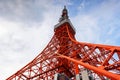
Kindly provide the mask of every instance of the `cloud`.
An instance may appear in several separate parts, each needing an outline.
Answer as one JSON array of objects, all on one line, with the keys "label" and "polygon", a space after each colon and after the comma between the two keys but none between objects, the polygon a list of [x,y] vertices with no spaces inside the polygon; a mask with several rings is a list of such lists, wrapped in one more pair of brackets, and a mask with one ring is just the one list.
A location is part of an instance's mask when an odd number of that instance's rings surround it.
[{"label": "cloud", "polygon": [[73,5],[73,1],[71,0],[54,0],[54,2],[55,4],[65,6],[65,5],[68,6]]},{"label": "cloud", "polygon": [[53,3],[46,0],[44,0],[40,2],[39,0],[34,0],[36,1],[30,0],[29,2],[26,0],[17,0],[13,1],[9,0],[11,1],[0,1],[0,8],[2,9],[0,15],[0,55],[1,53],[0,60],[0,71],[1,71],[0,75],[0,79],[3,80],[10,76],[28,63],[36,57],[46,46],[52,37],[54,32],[54,26],[58,21],[60,11],[58,10],[62,7],[52,5]]},{"label": "cloud", "polygon": [[[106,44],[115,45],[119,45],[117,41],[118,37],[119,39],[120,37],[116,35],[120,34],[118,33],[119,29],[119,25],[118,24],[120,20],[118,19],[120,18],[115,16],[119,16],[120,10],[119,12],[120,5],[120,1],[116,0],[112,1],[114,0],[110,0],[106,1],[103,1],[96,5],[90,6],[91,8],[87,5],[88,3],[88,2],[86,3],[85,1],[84,6],[85,6],[84,9],[88,11],[81,12],[81,10],[79,10],[78,14],[73,18],[72,18],[74,26],[76,26],[77,30],[77,34],[76,36],[79,41],[83,41],[87,42],[96,43]],[[88,8],[90,9],[89,11]],[[117,33],[116,31],[117,28]],[[114,37],[117,37],[117,39],[116,38]],[[93,1],[95,0],[91,0]],[[78,7],[79,9],[79,6]]]},{"label": "cloud", "polygon": [[25,22],[31,23],[38,22],[42,21],[43,17],[43,14],[47,12],[47,11],[51,9],[51,10],[53,9],[52,6],[53,2],[51,0],[50,2],[47,0],[28,0],[30,1],[26,0],[3,0],[1,1],[0,2],[0,7],[1,11],[0,16],[5,18],[11,20],[11,19],[15,21],[22,22],[20,21],[27,23]]},{"label": "cloud", "polygon": [[85,6],[85,0],[82,0],[78,8],[78,10],[80,10],[84,8]]},{"label": "cloud", "polygon": [[[0,55],[1,53],[0,60],[1,58],[0,63],[0,70],[5,73],[1,73],[2,76],[0,76],[4,78],[3,79],[8,77],[8,75],[10,76],[11,75],[22,67],[24,66],[40,53],[40,51],[42,51],[45,47],[49,41],[52,35],[50,32],[52,32],[50,28],[46,23],[42,23],[41,25],[37,24],[32,26],[33,27],[29,27],[23,26],[25,24],[19,24],[15,22],[12,22],[8,21],[10,22],[5,21],[7,20],[3,21],[4,20],[0,21],[0,30],[2,31],[0,35]],[[47,25],[48,27],[46,30]],[[9,66],[9,68],[6,67]],[[2,79],[1,77],[0,79]],[[42,27],[39,27],[40,26]]]},{"label": "cloud", "polygon": [[[100,40],[99,39],[98,35],[99,37],[99,31],[100,33],[98,26],[97,28],[98,25],[97,20],[96,22],[96,18],[95,20],[92,16],[83,15],[85,16],[77,16],[73,19],[71,20],[76,21],[78,21],[74,23],[74,26],[76,26],[76,31],[77,29],[76,33],[77,31],[76,35],[76,39],[77,37],[78,41],[80,41],[93,42],[91,43],[98,41],[96,40]],[[96,31],[93,31],[94,30]]]}]

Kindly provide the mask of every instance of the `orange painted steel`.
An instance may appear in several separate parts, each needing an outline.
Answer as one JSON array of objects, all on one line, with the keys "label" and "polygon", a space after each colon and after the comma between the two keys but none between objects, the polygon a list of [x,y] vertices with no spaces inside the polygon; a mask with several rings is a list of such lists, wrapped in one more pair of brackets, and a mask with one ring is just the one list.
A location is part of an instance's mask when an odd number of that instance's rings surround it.
[{"label": "orange painted steel", "polygon": [[[75,38],[75,31],[72,26],[69,22],[65,22],[55,27],[54,32],[54,34],[51,40],[43,51],[33,60],[24,67],[8,78],[5,80],[53,80],[54,76],[54,74],[59,73],[63,73],[73,80],[75,80],[75,76],[76,74],[80,74],[81,76],[81,71],[85,68],[89,70],[92,73],[89,73],[93,76],[94,80],[103,80],[107,79],[116,80],[120,80],[120,47],[107,45],[97,44],[81,42],[78,42]],[[63,14],[62,16],[64,16]]]},{"label": "orange painted steel", "polygon": [[120,80],[120,75],[114,74],[107,71],[103,69],[92,66],[83,62],[69,57],[63,55],[57,54],[61,57],[67,59],[75,63],[80,64],[80,65],[85,67],[86,68],[90,70],[92,70],[97,73],[108,77],[109,78],[115,80]]}]

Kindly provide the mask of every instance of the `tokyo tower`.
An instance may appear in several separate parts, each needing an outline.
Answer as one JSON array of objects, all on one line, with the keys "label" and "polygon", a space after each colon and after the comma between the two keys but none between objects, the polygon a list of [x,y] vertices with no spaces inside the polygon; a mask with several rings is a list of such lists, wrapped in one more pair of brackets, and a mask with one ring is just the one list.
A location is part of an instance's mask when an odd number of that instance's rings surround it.
[{"label": "tokyo tower", "polygon": [[120,47],[116,46],[106,45],[100,44],[96,44],[90,43],[80,42],[76,40],[75,35],[76,31],[69,18],[67,10],[65,6],[62,12],[61,18],[59,19],[59,23],[55,25],[54,30],[54,34],[51,40],[43,51],[29,63],[14,74],[5,80],[120,80]]}]

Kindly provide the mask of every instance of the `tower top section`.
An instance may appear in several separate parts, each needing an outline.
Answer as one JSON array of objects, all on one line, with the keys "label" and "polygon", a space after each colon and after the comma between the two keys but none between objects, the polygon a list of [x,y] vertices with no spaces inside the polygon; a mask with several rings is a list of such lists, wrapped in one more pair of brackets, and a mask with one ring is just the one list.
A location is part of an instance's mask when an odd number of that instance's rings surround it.
[{"label": "tower top section", "polygon": [[67,10],[65,5],[63,11],[62,9],[62,14],[59,20],[59,23],[55,25],[54,29],[56,29],[62,25],[67,24],[65,23],[69,24],[69,25],[72,29],[75,34],[75,29],[70,20],[68,14],[68,10]]},{"label": "tower top section", "polygon": [[68,12],[66,8],[66,6],[64,6],[64,8],[62,12],[61,19],[60,17],[59,22],[63,21],[64,20],[70,18],[68,16]]}]

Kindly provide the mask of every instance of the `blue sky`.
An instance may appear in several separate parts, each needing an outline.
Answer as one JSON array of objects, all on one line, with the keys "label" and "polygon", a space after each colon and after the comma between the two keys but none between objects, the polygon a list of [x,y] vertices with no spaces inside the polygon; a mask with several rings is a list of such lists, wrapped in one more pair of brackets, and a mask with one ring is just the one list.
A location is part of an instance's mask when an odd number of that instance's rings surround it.
[{"label": "blue sky", "polygon": [[3,80],[10,76],[11,75],[24,66],[29,62],[35,58],[45,47],[50,40],[54,33],[54,25],[57,24],[59,19],[64,5],[66,5],[69,12],[69,17],[73,24],[76,30],[76,39],[81,42],[87,42],[94,43],[111,45],[120,46],[120,33],[119,35],[120,29],[120,14],[120,0],[0,0],[0,56],[0,79]]}]

